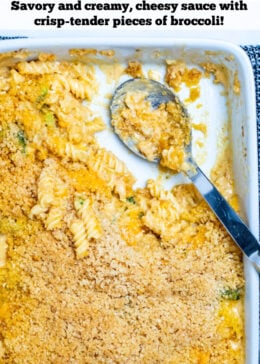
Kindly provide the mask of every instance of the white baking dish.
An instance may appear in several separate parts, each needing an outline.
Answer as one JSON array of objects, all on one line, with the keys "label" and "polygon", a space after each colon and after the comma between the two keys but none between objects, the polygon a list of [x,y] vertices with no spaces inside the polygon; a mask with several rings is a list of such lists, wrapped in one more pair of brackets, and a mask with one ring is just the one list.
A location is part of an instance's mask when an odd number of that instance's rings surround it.
[{"label": "white baking dish", "polygon": [[[146,65],[146,69],[152,68],[160,71],[165,59],[172,59],[183,60],[189,65],[197,65],[203,62],[214,62],[223,64],[228,68],[232,83],[236,73],[240,82],[241,88],[239,96],[234,94],[231,88],[226,96],[221,95],[221,86],[205,80],[201,87],[201,108],[197,108],[191,104],[187,107],[194,122],[203,120],[208,126],[208,136],[205,140],[205,155],[194,148],[194,152],[202,169],[208,174],[214,162],[220,140],[220,133],[225,134],[228,119],[231,119],[231,131],[230,136],[233,147],[233,159],[237,193],[238,193],[244,214],[252,232],[258,237],[259,232],[258,199],[258,175],[257,152],[256,121],[254,78],[251,65],[245,53],[238,47],[228,43],[210,40],[187,39],[183,40],[165,39],[140,39],[135,38],[123,39],[119,38],[63,39],[49,38],[51,39],[19,39],[0,42],[0,52],[4,52],[24,48],[35,51],[43,51],[56,53],[63,58],[69,58],[67,49],[75,48],[115,49],[117,61],[125,63],[129,60],[137,59]],[[245,260],[246,296],[246,347],[247,357],[246,363],[255,364],[259,363],[259,329],[258,325],[259,311],[259,277],[253,267]],[[125,150],[109,130],[100,135],[100,143],[104,143],[108,149],[110,148],[124,160],[137,178],[137,184],[142,185],[145,180],[158,172],[154,166],[144,161],[136,163],[136,159]],[[111,85],[103,93],[112,92],[115,85]],[[185,89],[180,95],[181,99],[186,99]],[[194,139],[199,138],[199,133],[194,132]],[[170,180],[170,184],[176,182],[176,180]],[[108,121],[108,114],[103,115]]]}]

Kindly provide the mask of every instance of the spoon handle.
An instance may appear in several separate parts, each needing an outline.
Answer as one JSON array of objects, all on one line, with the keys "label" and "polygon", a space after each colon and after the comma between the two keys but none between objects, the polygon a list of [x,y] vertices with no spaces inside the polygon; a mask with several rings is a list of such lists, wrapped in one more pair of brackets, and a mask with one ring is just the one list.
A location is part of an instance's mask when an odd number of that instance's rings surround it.
[{"label": "spoon handle", "polygon": [[189,178],[193,183],[226,229],[233,239],[253,264],[258,272],[260,272],[260,258],[259,253],[260,245],[255,237],[238,215],[202,171],[197,165],[194,165],[195,169],[187,174]]}]

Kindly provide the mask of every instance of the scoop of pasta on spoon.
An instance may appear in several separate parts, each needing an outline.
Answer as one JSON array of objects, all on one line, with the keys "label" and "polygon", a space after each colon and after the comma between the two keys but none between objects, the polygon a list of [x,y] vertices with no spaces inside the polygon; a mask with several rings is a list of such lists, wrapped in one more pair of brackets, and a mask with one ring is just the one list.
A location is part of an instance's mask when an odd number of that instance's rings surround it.
[{"label": "scoop of pasta on spoon", "polygon": [[242,220],[203,172],[197,164],[192,155],[192,141],[190,117],[186,109],[177,96],[166,86],[156,81],[147,79],[131,79],[119,85],[114,94],[110,105],[111,117],[111,123],[115,132],[126,146],[137,155],[148,160],[169,168],[175,172],[183,172],[195,186],[233,239],[260,273],[260,266],[259,243]]}]

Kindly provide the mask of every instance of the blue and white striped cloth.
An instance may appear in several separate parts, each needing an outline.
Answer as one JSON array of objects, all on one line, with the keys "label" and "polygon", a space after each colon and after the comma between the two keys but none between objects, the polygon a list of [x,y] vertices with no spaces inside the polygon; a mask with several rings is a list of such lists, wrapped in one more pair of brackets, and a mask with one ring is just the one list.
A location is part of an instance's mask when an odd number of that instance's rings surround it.
[{"label": "blue and white striped cloth", "polygon": [[[254,72],[256,91],[256,97],[257,127],[258,149],[258,161],[259,173],[258,178],[259,176],[259,183],[260,181],[260,46],[243,46],[244,51],[247,53],[252,65]],[[259,185],[259,194],[260,192],[260,183]]]}]

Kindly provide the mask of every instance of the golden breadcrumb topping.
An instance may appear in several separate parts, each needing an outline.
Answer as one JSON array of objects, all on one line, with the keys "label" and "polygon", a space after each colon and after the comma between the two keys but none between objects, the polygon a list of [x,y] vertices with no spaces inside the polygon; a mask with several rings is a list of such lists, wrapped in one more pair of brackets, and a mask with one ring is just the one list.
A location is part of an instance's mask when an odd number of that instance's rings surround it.
[{"label": "golden breadcrumb topping", "polygon": [[144,76],[143,73],[142,64],[140,62],[134,61],[129,61],[128,64],[127,68],[125,70],[126,73],[131,76],[135,78],[140,78]]}]

